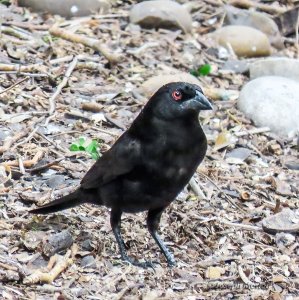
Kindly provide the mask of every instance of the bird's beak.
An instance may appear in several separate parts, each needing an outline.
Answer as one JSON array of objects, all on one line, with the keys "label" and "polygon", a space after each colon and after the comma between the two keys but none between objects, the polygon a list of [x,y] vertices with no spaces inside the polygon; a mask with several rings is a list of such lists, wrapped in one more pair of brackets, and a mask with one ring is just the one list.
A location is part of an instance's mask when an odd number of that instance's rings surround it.
[{"label": "bird's beak", "polygon": [[213,107],[209,101],[201,92],[197,91],[196,92],[195,100],[199,103],[200,107],[200,110],[212,110],[213,108]]}]

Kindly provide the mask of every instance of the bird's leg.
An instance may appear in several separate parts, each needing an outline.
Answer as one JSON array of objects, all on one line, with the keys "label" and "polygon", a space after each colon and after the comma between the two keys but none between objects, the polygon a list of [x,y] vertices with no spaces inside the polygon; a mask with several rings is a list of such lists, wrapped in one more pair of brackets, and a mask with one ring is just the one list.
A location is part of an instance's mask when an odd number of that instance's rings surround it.
[{"label": "bird's leg", "polygon": [[145,268],[152,267],[153,269],[153,264],[150,262],[144,261],[146,262],[139,262],[129,257],[127,254],[126,248],[120,231],[121,219],[122,211],[118,210],[114,210],[112,209],[110,217],[110,221],[112,229],[119,247],[120,252],[122,260],[126,261],[136,266],[142,267]]},{"label": "bird's leg", "polygon": [[147,223],[148,229],[150,233],[158,245],[162,252],[165,256],[169,267],[173,267],[176,263],[173,255],[168,249],[160,237],[157,233],[157,232],[159,225],[161,216],[164,209],[165,208],[158,208],[160,209],[149,210],[148,214]]}]

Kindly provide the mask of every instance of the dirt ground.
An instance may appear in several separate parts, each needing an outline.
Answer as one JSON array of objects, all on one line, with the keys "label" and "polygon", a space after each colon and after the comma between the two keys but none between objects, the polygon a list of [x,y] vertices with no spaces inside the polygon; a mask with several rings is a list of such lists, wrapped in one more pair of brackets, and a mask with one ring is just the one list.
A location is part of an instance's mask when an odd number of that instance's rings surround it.
[{"label": "dirt ground", "polygon": [[[206,35],[221,25],[222,7],[213,1],[202,1],[193,13],[194,35],[186,35],[179,31],[139,29],[128,25],[128,13],[132,3],[119,1],[108,15],[65,20],[49,15],[39,15],[15,6],[9,6],[2,16],[0,47],[0,234],[0,299],[189,299],[299,299],[298,235],[287,233],[266,233],[262,226],[264,219],[285,209],[298,210],[298,171],[288,167],[290,161],[298,159],[297,140],[278,137],[267,130],[259,130],[236,108],[237,96],[243,84],[249,80],[248,75],[219,71],[225,62],[212,54]],[[137,268],[120,261],[117,246],[110,227],[108,208],[86,205],[47,216],[33,216],[26,213],[29,209],[74,189],[94,161],[87,151],[70,151],[70,147],[81,137],[98,141],[100,152],[106,151],[128,126],[143,106],[145,98],[138,90],[147,79],[173,68],[187,73],[203,64],[211,64],[212,73],[199,78],[205,88],[234,91],[225,101],[216,96],[212,100],[215,110],[201,114],[200,119],[209,141],[209,147],[206,157],[194,177],[195,183],[185,189],[163,215],[160,228],[161,235],[175,255],[177,266],[169,270],[163,256],[147,232],[144,214],[124,215],[122,224],[123,236],[131,256],[160,262],[154,270]],[[60,29],[99,41],[98,48],[84,46],[79,42],[71,42],[54,34],[52,24],[60,22]],[[50,238],[65,230],[71,241],[56,255],[47,249]],[[239,148],[250,150],[245,160],[227,160],[227,153]],[[282,53],[295,56],[297,43],[290,43],[290,39]],[[101,54],[103,45],[114,56]],[[211,25],[208,21],[213,15],[217,21]],[[190,64],[190,52],[194,57],[194,63]],[[48,264],[51,255],[52,269]]]}]

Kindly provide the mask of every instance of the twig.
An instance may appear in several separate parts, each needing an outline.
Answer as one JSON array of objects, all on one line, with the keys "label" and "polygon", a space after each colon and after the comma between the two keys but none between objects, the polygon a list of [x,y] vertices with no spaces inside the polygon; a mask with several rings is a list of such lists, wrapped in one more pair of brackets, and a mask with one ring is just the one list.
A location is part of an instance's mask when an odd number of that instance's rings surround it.
[{"label": "twig", "polygon": [[24,279],[23,283],[26,284],[32,284],[40,282],[45,283],[52,283],[60,273],[62,273],[67,267],[73,263],[73,261],[71,257],[72,251],[73,250],[68,250],[64,257],[63,256],[56,254],[50,258],[50,260],[47,267],[47,269],[44,273],[42,270],[38,270],[29,276],[25,278]]},{"label": "twig", "polygon": [[[22,161],[23,166],[27,168],[29,168],[34,165],[43,157],[44,153],[45,152],[41,150],[37,152],[31,160],[28,160]],[[20,162],[19,160],[14,160],[16,161],[12,161],[4,162],[3,165],[8,166],[15,166],[15,167],[19,166]]]},{"label": "twig", "polygon": [[44,31],[48,30],[50,26],[48,25],[42,24],[44,25],[34,24],[30,23],[32,22],[19,22],[11,21],[9,22],[4,22],[3,25],[9,25],[16,26],[20,28],[24,28],[30,30],[30,31],[39,30],[44,30]]},{"label": "twig", "polygon": [[246,230],[255,231],[263,231],[263,229],[259,227],[245,224],[237,223],[230,222],[222,219],[218,219],[216,220],[223,224],[234,227],[238,227]]},{"label": "twig", "polygon": [[48,168],[52,166],[65,159],[65,157],[61,157],[59,158],[58,158],[48,163],[32,169],[29,171],[32,173],[38,172]]},{"label": "twig", "polygon": [[119,135],[120,134],[116,134],[107,130],[93,126],[92,125],[91,129],[96,130],[103,133],[110,135],[114,137],[117,137],[118,139]]},{"label": "twig", "polygon": [[233,133],[236,134],[234,135],[239,137],[242,136],[256,134],[268,132],[270,131],[270,128],[268,127],[263,127],[259,128],[256,128],[249,130],[237,132]]},{"label": "twig", "polygon": [[241,266],[239,264],[238,268],[238,272],[240,277],[245,284],[249,286],[256,286],[257,284],[249,280],[243,270]]},{"label": "twig", "polygon": [[12,89],[16,86],[22,83],[28,79],[30,78],[28,76],[24,78],[17,82],[16,82],[9,87],[1,91],[0,90],[0,94],[7,92]]},{"label": "twig", "polygon": [[23,131],[17,133],[14,137],[7,139],[5,139],[3,146],[0,146],[0,155],[8,150],[9,150],[13,143],[17,141],[27,135],[30,130],[30,128],[28,128]]},{"label": "twig", "polygon": [[196,195],[200,199],[205,199],[206,197],[198,184],[194,178],[195,177],[192,177],[189,182],[189,184],[191,188]]},{"label": "twig", "polygon": [[56,101],[55,101],[57,97],[68,82],[70,76],[75,68],[78,61],[78,59],[76,55],[73,60],[69,65],[68,69],[67,69],[63,79],[59,85],[58,86],[54,94],[50,97],[49,102],[49,113],[51,116],[54,112],[56,107]]},{"label": "twig", "polygon": [[[12,149],[13,150],[20,146],[21,145],[28,142],[29,141],[30,141],[35,134],[39,128],[40,124],[39,126],[38,122],[35,126],[35,127],[32,132],[31,132],[27,138],[13,146]],[[43,121],[43,120],[45,117],[44,116],[40,118],[39,121],[39,122]]]},{"label": "twig", "polygon": [[6,64],[0,63],[0,71],[3,71],[8,72],[13,71],[18,73],[22,72],[26,72],[30,73],[37,72],[48,73],[46,72],[46,68],[44,65],[38,64],[27,65],[13,64]]},{"label": "twig", "polygon": [[297,54],[297,58],[299,58],[299,32],[298,34],[299,26],[299,10],[298,13],[295,29],[296,39],[296,46]]},{"label": "twig", "polygon": [[271,14],[281,14],[285,12],[286,10],[286,9],[279,7],[272,6],[265,4],[260,3],[249,0],[230,0],[228,4],[238,7],[244,8],[248,8],[247,9],[252,7],[257,8],[263,11],[267,12]]},{"label": "twig", "polygon": [[112,118],[107,114],[105,114],[105,117],[107,120],[108,121],[112,124],[116,126],[118,128],[123,130],[124,132],[126,129],[126,128],[116,120]]},{"label": "twig", "polygon": [[116,63],[120,62],[121,58],[120,56],[110,52],[99,40],[87,37],[82,35],[76,34],[60,28],[55,25],[49,29],[49,33],[57,37],[59,37],[71,42],[75,43],[79,43],[91,48],[99,52],[105,57],[109,60],[110,63]]},{"label": "twig", "polygon": [[241,211],[245,213],[246,211],[241,207],[237,204],[233,202],[229,195],[228,195],[218,187],[218,186],[213,180],[209,178],[210,177],[201,172],[199,172],[197,173],[205,178],[214,185],[219,192],[222,193],[227,200],[230,204],[236,207]]}]

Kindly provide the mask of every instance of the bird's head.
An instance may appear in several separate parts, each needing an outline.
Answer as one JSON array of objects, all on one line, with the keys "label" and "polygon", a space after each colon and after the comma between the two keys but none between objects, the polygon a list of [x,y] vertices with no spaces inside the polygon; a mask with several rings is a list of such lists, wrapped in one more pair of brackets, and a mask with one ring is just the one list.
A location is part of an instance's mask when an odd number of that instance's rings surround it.
[{"label": "bird's head", "polygon": [[213,108],[211,104],[208,100],[204,95],[202,89],[197,85],[184,82],[173,82],[167,84],[163,86],[153,95],[148,104],[151,108],[153,112],[157,117],[165,119],[169,119],[189,117],[192,115],[197,116],[201,110],[210,110]]}]

